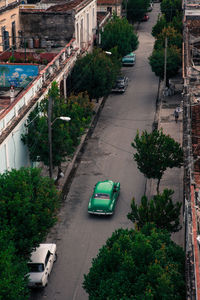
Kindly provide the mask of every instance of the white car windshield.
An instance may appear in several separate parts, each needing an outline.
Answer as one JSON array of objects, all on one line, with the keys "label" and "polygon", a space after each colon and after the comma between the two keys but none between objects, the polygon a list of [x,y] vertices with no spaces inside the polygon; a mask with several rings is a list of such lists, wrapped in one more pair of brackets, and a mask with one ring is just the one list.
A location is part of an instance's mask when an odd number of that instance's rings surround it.
[{"label": "white car windshield", "polygon": [[28,263],[29,272],[43,272],[44,270],[44,264],[40,263]]}]

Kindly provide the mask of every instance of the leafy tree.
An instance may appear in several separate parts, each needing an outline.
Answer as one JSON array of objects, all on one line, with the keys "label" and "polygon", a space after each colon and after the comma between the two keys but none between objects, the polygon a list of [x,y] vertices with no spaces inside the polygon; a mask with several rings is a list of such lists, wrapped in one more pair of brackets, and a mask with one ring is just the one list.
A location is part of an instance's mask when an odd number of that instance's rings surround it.
[{"label": "leafy tree", "polygon": [[156,229],[150,224],[144,226],[140,231],[124,229],[120,229],[116,230],[99,251],[98,255],[92,262],[92,266],[87,275],[84,275],[83,287],[89,295],[89,300],[121,299],[125,300],[130,299],[153,299],[157,300],[164,299],[168,300],[175,299],[184,299],[185,295],[184,270],[185,260],[183,249],[172,241],[168,232]]},{"label": "leafy tree", "polygon": [[93,53],[89,53],[85,56],[78,59],[72,71],[71,78],[73,90],[76,93],[87,91],[89,96],[90,100],[97,99],[97,103],[99,98],[108,95],[115,81],[119,68],[114,64],[109,55],[108,55],[100,49],[94,49]]},{"label": "leafy tree", "polygon": [[183,162],[183,151],[179,143],[169,136],[164,134],[161,130],[156,130],[150,133],[148,133],[145,129],[142,133],[140,137],[138,131],[133,143],[131,145],[137,152],[133,155],[134,159],[137,163],[138,168],[147,178],[151,178],[158,179],[157,188],[157,192],[159,192],[159,187],[160,181],[166,169],[176,167],[181,167]]},{"label": "leafy tree", "polygon": [[[167,86],[168,84],[169,78],[173,77],[173,76],[177,75],[179,69],[181,65],[181,50],[174,46],[169,47],[167,49],[167,57],[166,74]],[[155,75],[162,79],[164,78],[164,61],[165,57],[164,48],[162,49],[154,50],[152,54],[149,58],[149,62],[151,66],[152,71],[156,74]]]},{"label": "leafy tree", "polygon": [[37,246],[45,236],[51,226],[55,223],[56,219],[55,213],[58,206],[58,194],[52,180],[46,177],[40,176],[41,170],[36,168],[22,168],[19,170],[8,171],[3,174],[0,174],[0,226],[1,230],[8,230],[10,234],[10,240],[12,240],[16,250],[16,254],[28,257],[33,247]]},{"label": "leafy tree", "polygon": [[162,31],[157,37],[157,39],[155,42],[154,49],[157,50],[161,49],[165,47],[165,38],[167,38],[167,45],[169,48],[173,46],[174,46],[180,49],[181,51],[182,45],[182,34],[177,32],[173,27],[169,26],[167,27],[165,27]]},{"label": "leafy tree", "polygon": [[140,22],[144,15],[147,11],[149,6],[150,6],[150,0],[128,0],[127,7],[127,18],[129,21],[130,22],[134,23],[139,21]]},{"label": "leafy tree", "polygon": [[[87,95],[85,94],[81,94],[76,96],[72,96],[67,103],[60,97],[57,83],[54,82],[49,92],[49,96],[51,96],[53,100],[52,119],[52,153],[53,167],[56,166],[60,167],[61,162],[65,161],[66,156],[72,154],[79,141],[80,136],[91,119],[92,113],[92,106]],[[22,135],[22,140],[28,147],[30,157],[32,161],[42,161],[45,165],[49,166],[49,154],[48,131],[48,97],[38,104],[34,110],[30,114],[28,120],[28,124],[26,125],[27,131],[26,133]],[[71,117],[71,121],[69,123],[59,119],[60,116],[66,116]]]},{"label": "leafy tree", "polygon": [[145,194],[141,199],[141,205],[137,206],[133,197],[131,207],[131,212],[127,216],[132,222],[137,224],[137,228],[141,228],[147,223],[155,223],[156,227],[161,229],[165,229],[171,233],[179,231],[181,228],[179,219],[180,215],[181,205],[183,205],[179,202],[173,203],[172,199],[173,191],[171,190],[165,189],[162,194],[155,195],[149,202]]},{"label": "leafy tree", "polygon": [[153,26],[152,31],[152,35],[156,38],[158,38],[159,34],[161,33],[164,28],[168,26],[167,24],[168,24],[166,20],[164,15],[158,15],[158,19],[156,24]]},{"label": "leafy tree", "polygon": [[109,50],[112,48],[117,47],[117,50],[120,56],[122,57],[126,55],[132,51],[136,50],[138,46],[138,38],[136,34],[134,32],[133,26],[129,24],[126,18],[120,18],[116,16],[114,16],[111,21],[110,21],[106,24],[103,32],[101,32],[102,40],[102,41],[101,45],[104,50]]},{"label": "leafy tree", "polygon": [[171,27],[172,27],[178,32],[181,34],[182,34],[183,30],[183,23],[182,18],[183,20],[183,14],[181,10],[180,12],[178,12],[176,16],[174,16],[171,23],[169,23]]},{"label": "leafy tree", "polygon": [[29,291],[27,287],[28,280],[25,276],[28,272],[27,265],[25,261],[22,257],[17,256],[16,253],[13,241],[9,240],[10,233],[7,231],[0,231],[0,243],[1,247],[0,256],[0,300],[8,300],[15,299],[22,300],[29,299]]},{"label": "leafy tree", "polygon": [[178,15],[181,10],[182,12],[182,1],[180,0],[164,0],[161,2],[161,6],[160,6],[162,14],[165,16],[167,22],[171,22],[173,18],[173,17]]}]

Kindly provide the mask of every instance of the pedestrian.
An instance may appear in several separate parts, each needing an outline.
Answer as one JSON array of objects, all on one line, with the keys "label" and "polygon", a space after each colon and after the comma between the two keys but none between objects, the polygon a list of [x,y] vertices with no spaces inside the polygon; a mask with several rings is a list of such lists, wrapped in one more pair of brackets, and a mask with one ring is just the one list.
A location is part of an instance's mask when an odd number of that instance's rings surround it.
[{"label": "pedestrian", "polygon": [[177,124],[179,116],[179,112],[176,108],[174,112],[175,121]]}]

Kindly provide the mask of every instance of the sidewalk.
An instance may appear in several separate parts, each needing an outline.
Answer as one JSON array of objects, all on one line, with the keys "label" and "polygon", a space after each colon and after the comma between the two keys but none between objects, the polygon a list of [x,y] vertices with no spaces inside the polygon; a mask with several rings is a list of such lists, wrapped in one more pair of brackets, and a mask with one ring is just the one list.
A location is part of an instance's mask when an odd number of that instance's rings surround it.
[{"label": "sidewalk", "polygon": [[[174,111],[177,107],[181,107],[182,103],[182,99],[181,94],[174,94],[176,95],[164,97],[162,96],[160,101],[159,110],[157,114],[158,129],[162,128],[164,133],[169,135],[182,145],[183,128],[182,117],[183,112],[179,113],[179,118],[176,124],[174,116]],[[183,171],[183,167],[179,168],[174,168],[166,170],[162,179],[161,180],[159,189],[161,193],[166,188],[174,190],[173,198],[175,202],[178,201],[183,203],[183,177],[184,173]],[[157,180],[153,180],[147,179],[147,185],[146,194],[148,198],[156,194],[156,188]],[[172,239],[178,244],[184,248],[184,228],[176,233],[172,235]],[[180,220],[183,227],[183,216],[182,214]]]},{"label": "sidewalk", "polygon": [[[92,118],[91,122],[89,126],[86,130],[84,134],[81,138],[80,143],[76,149],[72,157],[66,157],[66,161],[61,164],[62,175],[57,182],[56,186],[59,191],[64,194],[68,191],[73,178],[73,176],[77,168],[81,158],[82,153],[84,152],[84,148],[87,140],[91,135],[96,124],[98,120],[99,115],[105,103],[105,98],[101,98],[97,104],[95,100],[92,101],[92,102],[94,106],[93,110],[94,114]],[[42,168],[42,175],[48,177],[49,175],[49,169],[48,167],[41,164],[42,165],[38,166]],[[57,168],[54,168],[52,176],[55,180],[57,177]]]}]

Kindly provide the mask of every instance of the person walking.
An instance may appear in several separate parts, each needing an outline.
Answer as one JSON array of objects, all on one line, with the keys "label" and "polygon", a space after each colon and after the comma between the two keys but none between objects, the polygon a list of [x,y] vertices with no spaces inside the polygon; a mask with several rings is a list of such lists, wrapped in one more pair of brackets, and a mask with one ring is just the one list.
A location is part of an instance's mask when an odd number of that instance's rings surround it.
[{"label": "person walking", "polygon": [[178,121],[179,116],[179,112],[178,109],[175,109],[174,114],[176,124]]}]

